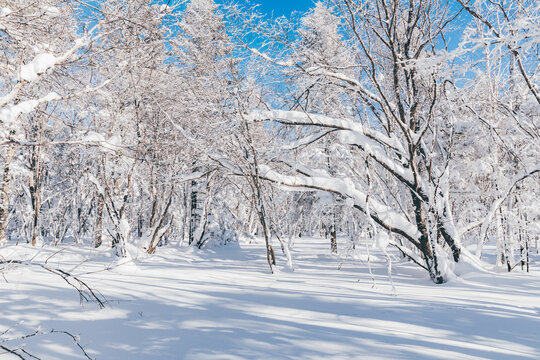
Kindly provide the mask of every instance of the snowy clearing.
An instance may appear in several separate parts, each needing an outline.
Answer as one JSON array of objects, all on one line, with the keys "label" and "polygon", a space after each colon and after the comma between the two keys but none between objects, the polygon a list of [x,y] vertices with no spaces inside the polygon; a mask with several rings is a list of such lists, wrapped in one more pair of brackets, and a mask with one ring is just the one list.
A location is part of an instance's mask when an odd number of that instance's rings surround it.
[{"label": "snowy clearing", "polygon": [[[196,360],[281,359],[540,359],[540,1],[342,0],[267,1],[253,0],[98,0],[1,0],[0,5],[0,281],[0,359],[192,359]],[[284,5],[297,11],[281,17]]]},{"label": "snowy clearing", "polygon": [[[34,262],[62,269],[78,276],[108,301],[104,310],[93,303],[80,304],[78,294],[59,277],[36,266],[24,265],[4,265],[0,302],[0,335],[0,344],[13,349],[24,344],[24,350],[43,359],[85,359],[70,336],[57,333],[6,341],[39,330],[47,332],[53,329],[80,336],[80,343],[91,358],[102,359],[530,359],[540,359],[540,275],[538,271],[538,256],[532,261],[532,273],[502,273],[463,269],[461,277],[442,285],[434,285],[427,274],[416,265],[395,259],[393,277],[396,289],[395,295],[388,279],[384,257],[371,248],[373,282],[366,263],[365,248],[358,250],[354,260],[350,254],[329,255],[328,241],[323,239],[298,238],[294,247],[295,271],[270,274],[266,265],[264,245],[244,243],[240,247],[228,246],[216,250],[206,249],[162,247],[152,257],[141,252],[136,261],[119,260],[113,253],[72,246],[53,256],[59,247],[45,247],[40,250],[25,245],[9,246],[0,249],[1,258],[13,260],[34,258]],[[278,255],[278,264],[285,265],[285,259]],[[2,359],[18,358],[4,353]]]}]

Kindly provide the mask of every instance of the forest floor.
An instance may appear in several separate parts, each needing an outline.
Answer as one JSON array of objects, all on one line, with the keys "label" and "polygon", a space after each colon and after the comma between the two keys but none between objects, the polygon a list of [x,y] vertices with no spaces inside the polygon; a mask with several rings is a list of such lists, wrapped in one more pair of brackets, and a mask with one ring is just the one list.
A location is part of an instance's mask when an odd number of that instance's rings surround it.
[{"label": "forest floor", "polygon": [[[530,274],[518,270],[508,273],[487,263],[485,272],[469,266],[461,269],[458,277],[443,285],[434,285],[422,269],[395,256],[392,270],[393,286],[388,276],[386,259],[372,248],[368,267],[366,248],[343,249],[340,256],[329,255],[328,240],[299,237],[293,249],[294,272],[283,270],[270,275],[262,244],[245,242],[238,246],[201,250],[190,248],[160,247],[154,255],[132,254],[136,260],[117,259],[112,251],[77,246],[36,248],[25,245],[0,247],[0,259],[19,260],[33,259],[31,263],[1,265],[0,288],[0,359],[32,358],[19,349],[45,360],[87,358],[69,335],[50,330],[71,332],[92,359],[194,359],[198,360],[281,359],[540,359],[540,258],[535,255]],[[92,302],[80,303],[79,294],[60,277],[40,268],[47,261],[46,267],[65,271],[76,276],[95,290],[98,297],[106,301],[104,310]],[[284,270],[285,260],[280,254],[277,265]],[[41,333],[21,340],[17,338],[37,331]],[[17,350],[21,357],[6,353],[5,349]]]}]

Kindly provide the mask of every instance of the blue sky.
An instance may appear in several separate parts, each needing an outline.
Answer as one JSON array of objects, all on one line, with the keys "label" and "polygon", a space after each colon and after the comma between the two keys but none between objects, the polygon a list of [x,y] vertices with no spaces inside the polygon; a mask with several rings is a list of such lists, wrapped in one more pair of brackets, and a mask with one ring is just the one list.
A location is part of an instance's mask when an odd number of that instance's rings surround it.
[{"label": "blue sky", "polygon": [[260,9],[261,11],[270,15],[273,11],[274,17],[285,15],[287,17],[294,11],[304,12],[313,6],[315,0],[248,0],[249,3],[254,4],[260,4]]}]

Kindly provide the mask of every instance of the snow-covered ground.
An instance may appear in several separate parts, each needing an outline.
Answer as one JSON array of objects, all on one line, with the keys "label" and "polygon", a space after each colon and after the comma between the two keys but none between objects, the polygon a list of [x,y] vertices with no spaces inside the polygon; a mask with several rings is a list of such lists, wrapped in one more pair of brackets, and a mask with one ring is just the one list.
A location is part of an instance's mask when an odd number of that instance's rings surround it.
[{"label": "snow-covered ground", "polygon": [[[371,276],[366,261],[366,248],[358,249],[359,257],[330,256],[327,240],[299,238],[293,250],[295,270],[270,274],[265,263],[264,247],[260,244],[242,244],[240,248],[231,246],[213,250],[165,247],[152,256],[139,255],[136,260],[123,264],[109,251],[70,247],[54,255],[61,248],[47,247],[40,250],[24,245],[0,247],[0,259],[30,259],[53,268],[60,268],[78,276],[108,301],[103,310],[94,303],[80,303],[78,294],[62,278],[34,265],[11,265],[4,268],[0,289],[0,344],[14,350],[23,344],[26,351],[42,359],[80,359],[86,357],[67,334],[56,333],[6,341],[39,330],[47,332],[53,329],[80,335],[80,343],[92,358],[101,359],[398,359],[540,359],[540,274],[538,264],[534,264],[531,273],[469,270],[447,284],[435,286],[418,266],[396,259],[393,269],[394,291],[388,277],[384,258],[371,249]],[[0,350],[0,359],[19,359]],[[286,260],[278,256],[279,265],[284,265]]]}]

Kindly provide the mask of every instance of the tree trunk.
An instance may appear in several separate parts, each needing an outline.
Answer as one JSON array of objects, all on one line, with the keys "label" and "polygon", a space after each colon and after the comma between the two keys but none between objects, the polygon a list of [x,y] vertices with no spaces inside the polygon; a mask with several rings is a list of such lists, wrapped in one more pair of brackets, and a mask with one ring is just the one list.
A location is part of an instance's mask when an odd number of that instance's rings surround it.
[{"label": "tree trunk", "polygon": [[33,176],[30,180],[30,184],[29,188],[33,210],[33,214],[31,232],[31,242],[32,246],[35,246],[37,242],[37,238],[39,223],[41,200],[41,148],[39,145],[36,153],[33,154],[32,163]]},{"label": "tree trunk", "polygon": [[331,251],[333,254],[337,254],[338,252],[337,239],[336,230],[335,217],[335,213],[334,216],[333,222],[330,226],[330,230],[331,246]]},{"label": "tree trunk", "polygon": [[16,151],[16,147],[13,145],[8,145],[6,155],[6,157],[3,169],[2,180],[2,186],[0,190],[0,245],[4,245],[7,241],[6,237],[6,233],[8,222],[9,207],[11,188],[11,181],[10,166],[14,158]]},{"label": "tree trunk", "polygon": [[208,223],[208,219],[210,204],[212,200],[212,196],[210,187],[211,177],[207,182],[205,198],[202,209],[201,208],[202,213],[201,213],[198,227],[195,236],[197,240],[196,241],[197,247],[201,249],[204,244],[204,236],[206,233]]},{"label": "tree trunk", "polygon": [[434,244],[431,243],[426,224],[427,223],[424,210],[422,206],[422,202],[414,192],[411,192],[412,200],[415,213],[415,218],[417,227],[421,234],[420,239],[420,250],[422,253],[431,278],[435,283],[440,284],[444,282],[444,277],[439,273],[438,266],[437,255],[433,251]]},{"label": "tree trunk", "polygon": [[173,192],[172,188],[171,190],[168,201],[162,214],[160,217],[159,222],[155,228],[153,232],[152,238],[147,251],[148,254],[153,254],[155,251],[160,239],[163,235],[161,231],[164,225],[164,221],[168,213],[170,206],[172,202]]},{"label": "tree trunk", "polygon": [[183,216],[183,222],[182,243],[187,240],[189,245],[190,228],[191,224],[190,204],[189,191],[190,186],[188,182],[184,185],[183,192],[184,211]]},{"label": "tree trunk", "polygon": [[196,181],[192,181],[190,189],[190,197],[189,220],[189,239],[188,244],[191,245],[194,241],[195,233],[198,223],[198,216],[197,199],[197,195],[196,185],[197,185]]},{"label": "tree trunk", "polygon": [[97,248],[102,245],[103,215],[104,203],[104,199],[102,194],[101,194],[99,195],[98,196],[98,200],[96,218],[96,225],[95,234],[94,247]]}]

